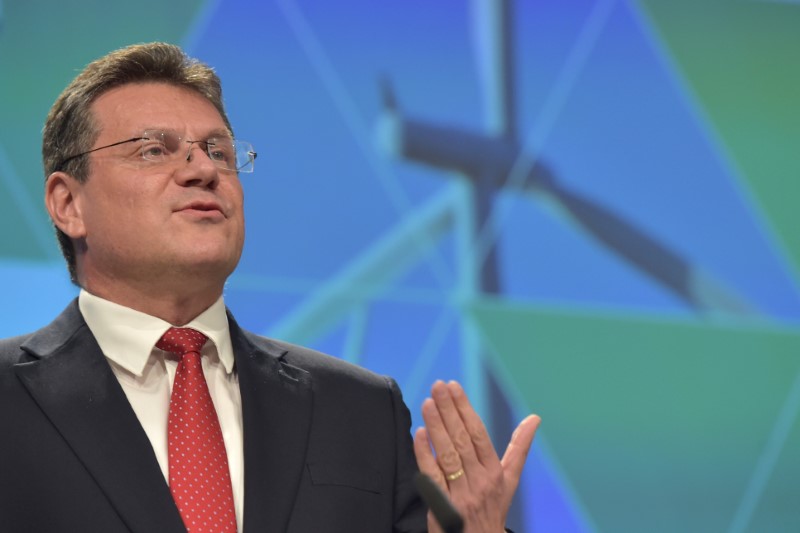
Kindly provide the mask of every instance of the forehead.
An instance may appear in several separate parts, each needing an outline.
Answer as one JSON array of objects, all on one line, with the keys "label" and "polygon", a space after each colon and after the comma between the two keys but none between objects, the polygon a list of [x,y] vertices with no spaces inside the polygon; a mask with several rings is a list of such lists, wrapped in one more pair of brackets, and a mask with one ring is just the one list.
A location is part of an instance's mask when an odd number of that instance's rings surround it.
[{"label": "forehead", "polygon": [[114,138],[119,134],[126,135],[149,128],[162,128],[190,134],[202,134],[210,131],[227,130],[224,120],[213,104],[198,92],[182,87],[165,83],[148,82],[128,84],[113,88],[100,95],[92,104],[93,117],[100,132],[100,138]]}]

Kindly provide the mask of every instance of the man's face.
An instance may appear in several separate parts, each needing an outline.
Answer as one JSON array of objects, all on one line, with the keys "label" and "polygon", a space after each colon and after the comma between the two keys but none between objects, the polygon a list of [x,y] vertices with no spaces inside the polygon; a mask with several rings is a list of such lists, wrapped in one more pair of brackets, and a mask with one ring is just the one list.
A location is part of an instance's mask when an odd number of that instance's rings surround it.
[{"label": "man's face", "polygon": [[[204,143],[184,144],[187,155],[167,163],[153,164],[142,159],[140,142],[131,142],[89,154],[89,179],[77,188],[75,200],[82,224],[85,249],[79,264],[80,276],[90,290],[95,279],[101,283],[152,283],[157,286],[160,279],[174,278],[175,283],[193,280],[201,285],[219,284],[220,288],[239,260],[244,240],[243,195],[237,173],[218,168],[208,157]],[[120,86],[101,95],[91,106],[99,132],[94,148],[140,136],[144,130],[171,130],[187,140],[204,140],[227,131],[224,121],[213,105],[200,95],[190,90],[163,83],[140,83]]]}]

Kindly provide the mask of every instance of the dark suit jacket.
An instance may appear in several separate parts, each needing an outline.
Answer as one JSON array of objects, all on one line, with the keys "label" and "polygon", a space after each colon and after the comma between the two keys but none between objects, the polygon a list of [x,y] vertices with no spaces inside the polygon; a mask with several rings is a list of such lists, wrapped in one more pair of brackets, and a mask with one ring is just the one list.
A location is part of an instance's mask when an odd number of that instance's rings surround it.
[{"label": "dark suit jacket", "polygon": [[[394,381],[313,351],[245,332],[229,317],[243,408],[245,480],[244,533],[269,532],[313,533],[318,532],[368,533],[425,531],[425,508],[418,499],[411,480],[416,468],[409,431],[410,416]],[[74,301],[52,324],[32,334],[0,341],[0,532],[98,532],[177,533],[185,531],[149,441],[125,395]]]}]

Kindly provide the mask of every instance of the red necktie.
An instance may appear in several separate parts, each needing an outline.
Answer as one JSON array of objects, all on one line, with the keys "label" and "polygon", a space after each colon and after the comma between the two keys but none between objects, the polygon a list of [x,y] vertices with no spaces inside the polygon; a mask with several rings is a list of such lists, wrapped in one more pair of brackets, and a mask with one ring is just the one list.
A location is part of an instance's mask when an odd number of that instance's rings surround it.
[{"label": "red necktie", "polygon": [[169,486],[183,521],[189,533],[236,533],[236,522],[230,477],[225,447],[218,419],[203,372],[200,352],[208,337],[190,328],[170,328],[156,344],[157,348],[176,354],[180,357],[171,395],[168,419]]}]

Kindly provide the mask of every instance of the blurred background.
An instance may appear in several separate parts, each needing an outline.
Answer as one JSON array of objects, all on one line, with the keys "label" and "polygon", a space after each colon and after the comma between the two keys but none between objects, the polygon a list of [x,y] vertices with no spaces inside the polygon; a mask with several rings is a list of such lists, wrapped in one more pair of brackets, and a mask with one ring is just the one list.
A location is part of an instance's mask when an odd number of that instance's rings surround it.
[{"label": "blurred background", "polygon": [[217,69],[224,83],[225,102],[238,138],[252,142],[259,153],[254,174],[242,176],[247,206],[247,243],[241,264],[226,286],[226,301],[242,325],[259,333],[304,343],[398,379],[417,425],[420,405],[435,378],[463,381],[502,449],[518,419],[533,411],[544,417],[509,523],[519,532],[800,531],[800,332],[798,196],[800,171],[800,2],[787,0],[461,0],[382,2],[363,0],[189,0],[118,2],[94,0],[0,0],[0,274],[6,281],[0,304],[0,337],[31,331],[49,322],[78,292],[71,286],[43,207],[39,135],[49,107],[68,81],[90,60],[129,43],[159,40],[174,42]]}]

